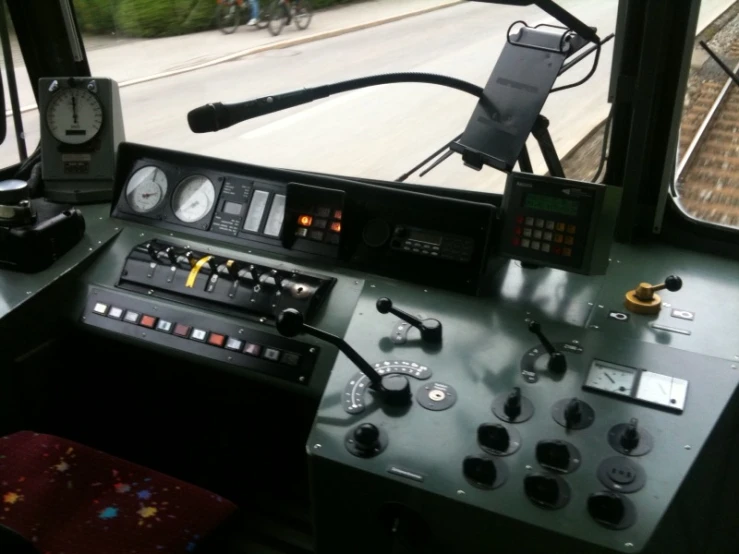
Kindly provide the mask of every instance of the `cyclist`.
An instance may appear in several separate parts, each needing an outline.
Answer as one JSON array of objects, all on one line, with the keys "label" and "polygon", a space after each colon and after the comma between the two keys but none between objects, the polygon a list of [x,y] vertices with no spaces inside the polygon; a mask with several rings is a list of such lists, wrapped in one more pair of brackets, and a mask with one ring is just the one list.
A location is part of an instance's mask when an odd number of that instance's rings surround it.
[{"label": "cyclist", "polygon": [[258,23],[260,12],[259,0],[249,0],[251,11],[251,18],[246,25],[254,26]]}]

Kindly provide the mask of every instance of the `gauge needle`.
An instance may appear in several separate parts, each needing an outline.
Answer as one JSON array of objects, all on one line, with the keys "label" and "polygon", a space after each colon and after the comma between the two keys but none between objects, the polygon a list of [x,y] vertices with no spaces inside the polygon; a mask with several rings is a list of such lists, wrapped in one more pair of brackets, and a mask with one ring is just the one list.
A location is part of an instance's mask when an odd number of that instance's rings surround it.
[{"label": "gauge needle", "polygon": [[73,115],[74,123],[77,123],[78,121],[77,109],[76,98],[75,96],[72,96],[72,103]]},{"label": "gauge needle", "polygon": [[611,376],[607,373],[605,373],[605,375],[611,382],[615,384],[615,382]]}]

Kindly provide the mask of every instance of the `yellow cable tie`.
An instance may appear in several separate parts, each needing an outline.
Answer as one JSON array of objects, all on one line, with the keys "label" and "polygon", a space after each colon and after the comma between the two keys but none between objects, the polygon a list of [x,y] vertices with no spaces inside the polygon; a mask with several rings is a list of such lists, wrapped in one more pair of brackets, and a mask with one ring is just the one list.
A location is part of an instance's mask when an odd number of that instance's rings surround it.
[{"label": "yellow cable tie", "polygon": [[185,286],[188,288],[193,288],[197,277],[202,268],[213,256],[205,256],[196,262],[193,267],[188,276]]}]

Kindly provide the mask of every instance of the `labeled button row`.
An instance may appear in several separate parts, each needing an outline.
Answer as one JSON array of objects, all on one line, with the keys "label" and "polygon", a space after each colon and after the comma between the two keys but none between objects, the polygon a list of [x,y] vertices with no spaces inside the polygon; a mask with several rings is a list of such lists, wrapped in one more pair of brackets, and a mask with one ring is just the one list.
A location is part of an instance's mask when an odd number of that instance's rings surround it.
[{"label": "labeled button row", "polygon": [[178,323],[114,306],[110,306],[98,301],[93,308],[94,313],[114,319],[120,320],[164,333],[207,344],[216,347],[244,353],[252,356],[294,367],[299,366],[301,358],[299,354],[281,350],[218,333],[195,327],[182,323]]}]

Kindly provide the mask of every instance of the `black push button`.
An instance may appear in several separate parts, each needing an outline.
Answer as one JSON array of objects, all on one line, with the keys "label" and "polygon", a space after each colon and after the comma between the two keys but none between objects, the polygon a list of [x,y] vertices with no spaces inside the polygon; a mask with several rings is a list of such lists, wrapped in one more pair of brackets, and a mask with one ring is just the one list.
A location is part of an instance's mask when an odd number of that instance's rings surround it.
[{"label": "black push button", "polygon": [[536,452],[536,456],[539,463],[544,466],[561,471],[567,471],[570,464],[570,452],[567,444],[562,441],[554,440],[549,441],[540,441],[537,445]]},{"label": "black push button", "polygon": [[475,484],[490,488],[494,487],[497,476],[497,470],[493,459],[471,456],[466,458],[463,463],[463,472],[466,477]]},{"label": "black push button", "polygon": [[618,493],[607,491],[591,494],[588,499],[587,508],[590,515],[596,522],[607,528],[618,530],[625,529],[633,525],[636,520],[636,510],[630,500]]},{"label": "black push button", "polygon": [[569,500],[570,494],[569,487],[565,481],[559,477],[553,475],[541,474],[536,474],[525,477],[524,482],[524,489],[527,496],[533,503],[540,507],[548,509],[558,509],[566,505]]}]

